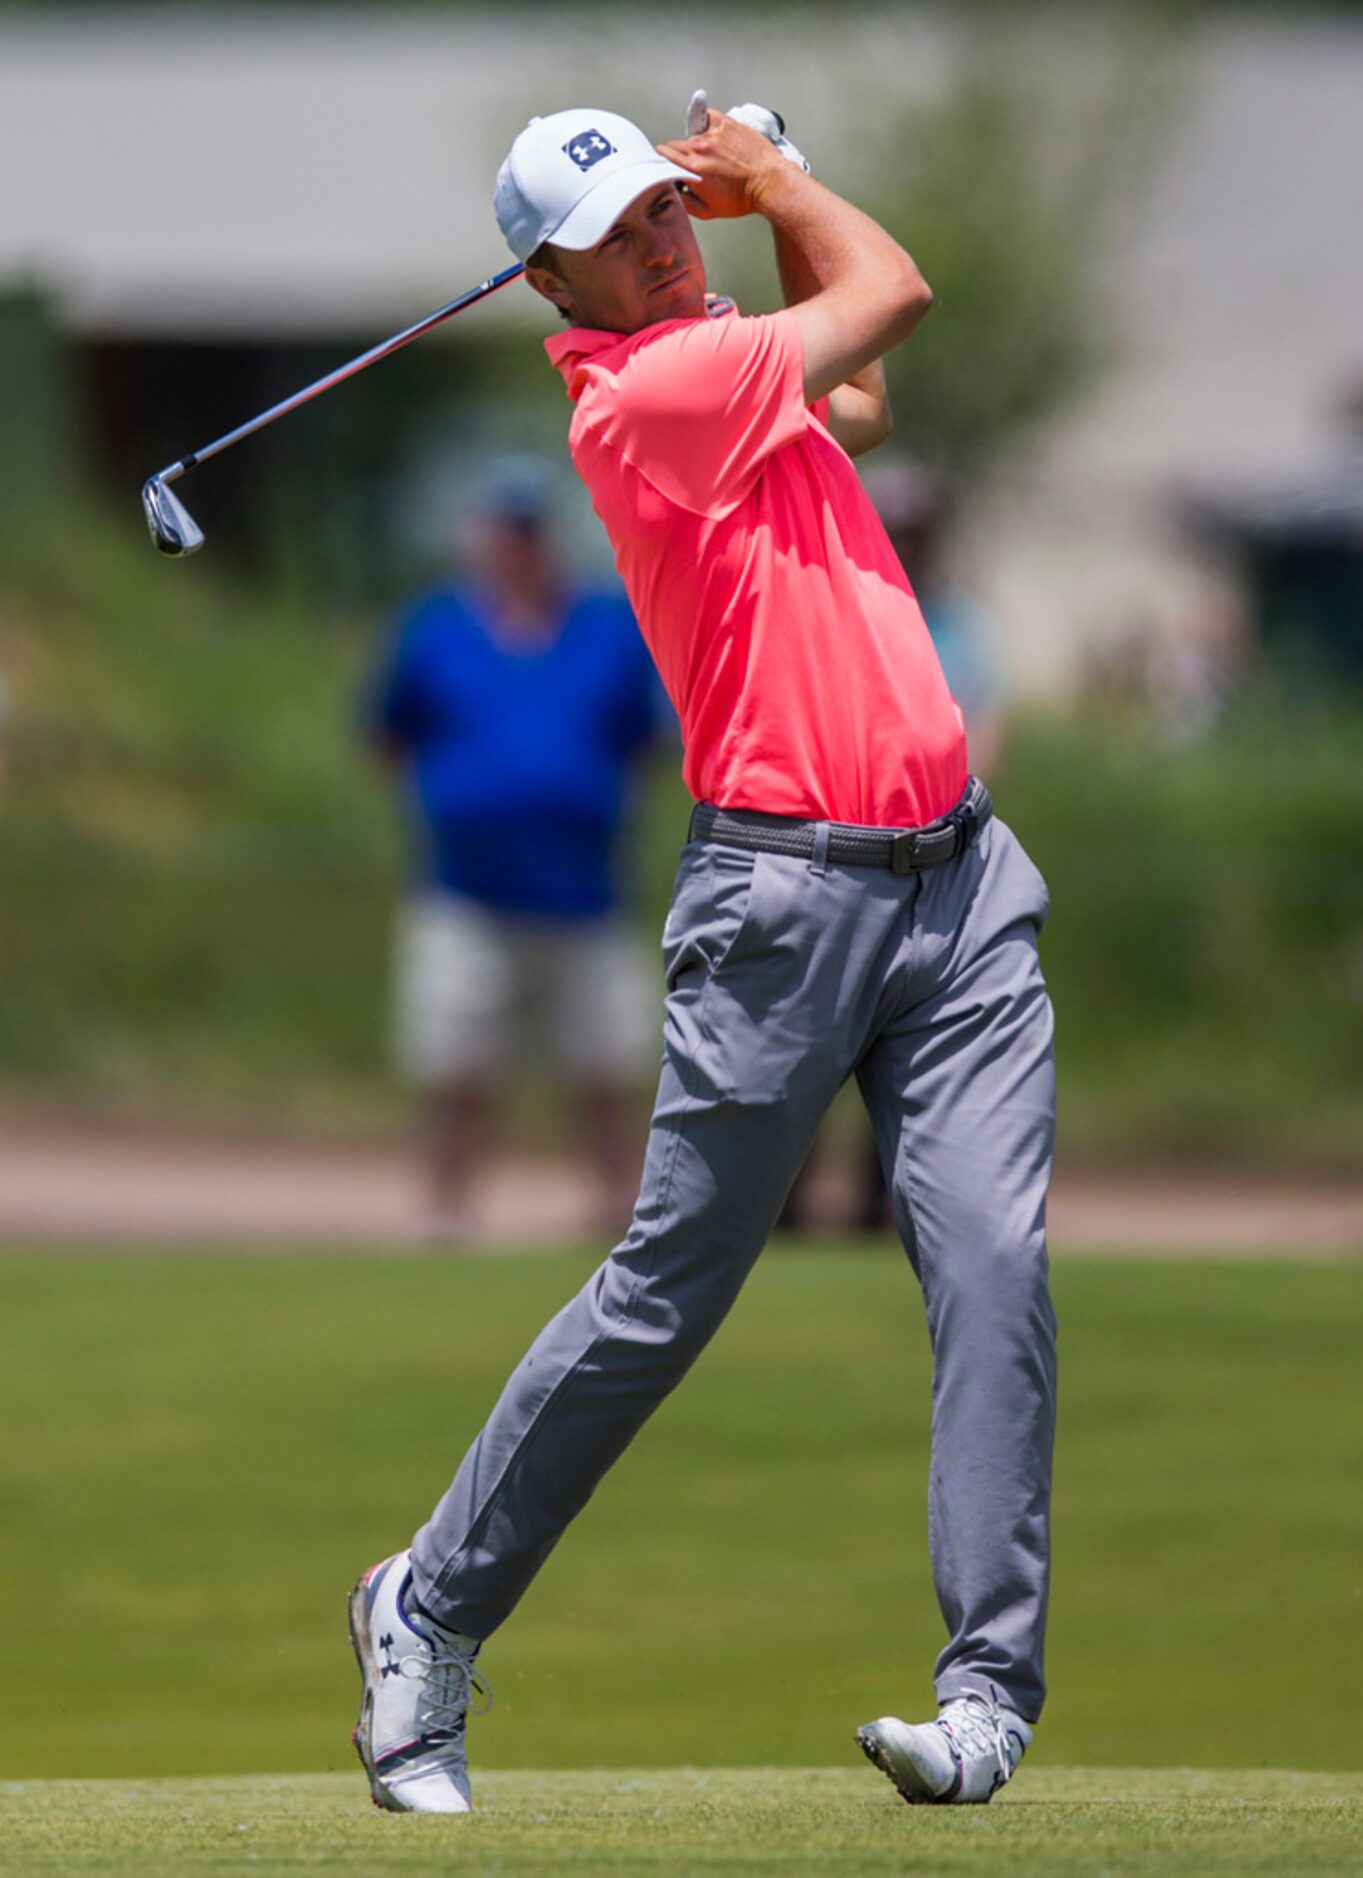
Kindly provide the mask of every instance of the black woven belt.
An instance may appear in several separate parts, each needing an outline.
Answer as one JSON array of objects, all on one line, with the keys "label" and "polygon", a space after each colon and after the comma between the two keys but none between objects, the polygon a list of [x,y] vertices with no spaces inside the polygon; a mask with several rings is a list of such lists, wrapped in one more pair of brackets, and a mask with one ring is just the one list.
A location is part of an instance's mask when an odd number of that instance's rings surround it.
[{"label": "black woven belt", "polygon": [[960,802],[949,814],[922,828],[897,830],[798,819],[749,810],[725,810],[708,803],[697,804],[691,817],[690,836],[734,846],[802,858],[813,858],[818,850],[820,830],[828,829],[826,857],[831,862],[885,867],[900,875],[944,864],[968,847],[993,810],[988,791],[978,779],[972,778]]}]

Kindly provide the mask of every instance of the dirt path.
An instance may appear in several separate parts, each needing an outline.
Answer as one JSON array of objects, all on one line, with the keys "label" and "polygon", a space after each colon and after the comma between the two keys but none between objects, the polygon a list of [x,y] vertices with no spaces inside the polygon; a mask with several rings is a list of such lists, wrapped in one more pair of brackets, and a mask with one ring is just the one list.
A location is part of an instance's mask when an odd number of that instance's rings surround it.
[{"label": "dirt path", "polygon": [[[400,1250],[423,1242],[411,1159],[400,1146],[250,1140],[22,1121],[0,1123],[0,1242],[99,1242],[113,1246],[227,1244],[264,1250],[284,1242],[363,1245]],[[1312,1256],[1363,1257],[1363,1183],[1148,1173],[1099,1175],[1061,1170],[1052,1193],[1051,1234],[1055,1250],[1188,1252],[1211,1254],[1288,1251]],[[563,1160],[505,1159],[488,1178],[477,1211],[478,1240],[496,1244],[557,1244],[605,1237],[591,1226],[591,1194],[579,1171]],[[838,1205],[837,1177],[829,1177],[816,1197],[816,1209],[828,1216]]]}]

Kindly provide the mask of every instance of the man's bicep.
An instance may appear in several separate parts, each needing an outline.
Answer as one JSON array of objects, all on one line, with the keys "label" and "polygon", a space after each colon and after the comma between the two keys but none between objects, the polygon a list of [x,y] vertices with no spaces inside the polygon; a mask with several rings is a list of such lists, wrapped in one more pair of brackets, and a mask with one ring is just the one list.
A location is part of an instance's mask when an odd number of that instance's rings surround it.
[{"label": "man's bicep", "polygon": [[787,310],[788,316],[797,322],[803,343],[803,382],[805,398],[810,402],[828,395],[881,356],[882,347],[879,332],[870,331],[845,293],[832,289]]},{"label": "man's bicep", "polygon": [[888,438],[892,429],[890,406],[882,366],[877,362],[834,390],[827,401],[828,414],[825,426],[849,456],[854,458],[876,448]]}]

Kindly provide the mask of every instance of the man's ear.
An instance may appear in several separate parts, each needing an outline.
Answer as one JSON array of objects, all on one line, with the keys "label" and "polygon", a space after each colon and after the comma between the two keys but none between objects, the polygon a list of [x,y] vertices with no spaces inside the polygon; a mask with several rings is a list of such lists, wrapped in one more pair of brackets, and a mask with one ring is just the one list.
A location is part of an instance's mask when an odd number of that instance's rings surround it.
[{"label": "man's ear", "polygon": [[525,278],[532,289],[553,304],[562,316],[571,316],[573,310],[570,290],[560,277],[545,267],[527,264]]}]

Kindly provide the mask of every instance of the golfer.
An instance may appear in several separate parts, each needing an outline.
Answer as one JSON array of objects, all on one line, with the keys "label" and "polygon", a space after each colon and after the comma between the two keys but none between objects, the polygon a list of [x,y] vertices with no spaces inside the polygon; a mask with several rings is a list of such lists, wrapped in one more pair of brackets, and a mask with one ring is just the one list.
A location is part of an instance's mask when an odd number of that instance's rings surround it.
[{"label": "golfer", "polygon": [[[712,1338],[762,1249],[822,1115],[849,1074],[857,1076],[879,1143],[898,1228],[925,1298],[934,1362],[929,1541],[947,1640],[936,1664],[937,1717],[914,1726],[889,1716],[859,1729],[862,1747],[909,1801],[983,1802],[1016,1770],[1042,1706],[1055,1365],[1043,1221],[1053,1139],[1052,1017],[1037,958],[1045,884],[968,770],[963,728],[909,584],[848,458],[889,431],[880,357],[911,334],[932,301],[913,261],[889,235],[735,117],[711,113],[699,133],[655,149],[633,123],[585,108],[531,120],[497,178],[497,217],[529,280],[568,323],[546,346],[573,406],[569,443],[684,731],[684,775],[697,802],[665,929],[664,1058],[640,1193],[626,1239],[535,1341],[434,1512],[407,1549],[367,1571],[351,1594],[351,1628],[365,1686],[356,1742],[378,1803],[394,1810],[461,1812],[470,1806],[464,1735],[469,1704],[485,1694],[475,1661],[610,1466]],[[710,300],[691,220],[756,215],[772,227],[787,306],[760,318]]]}]

